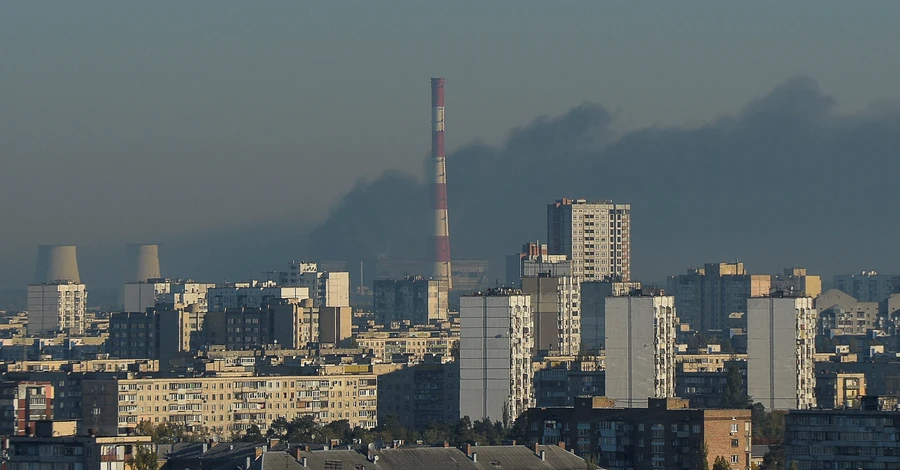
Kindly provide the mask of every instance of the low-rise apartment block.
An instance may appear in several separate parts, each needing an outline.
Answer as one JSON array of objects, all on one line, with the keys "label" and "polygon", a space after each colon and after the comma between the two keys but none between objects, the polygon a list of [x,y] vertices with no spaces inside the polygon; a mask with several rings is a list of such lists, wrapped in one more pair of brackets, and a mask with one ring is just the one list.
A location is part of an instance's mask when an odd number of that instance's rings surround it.
[{"label": "low-rise apartment block", "polygon": [[[191,430],[204,429],[221,434],[231,432],[240,433],[255,425],[265,432],[271,422],[281,416],[289,420],[302,415],[311,415],[322,424],[338,420],[348,420],[351,427],[373,428],[377,423],[377,376],[372,373],[345,373],[332,375],[302,376],[158,377],[149,376],[91,377],[83,380],[82,415],[83,425],[103,435],[125,435],[131,433],[142,420],[154,423],[175,422]],[[360,370],[370,370],[364,365]]]},{"label": "low-rise apartment block", "polygon": [[863,397],[861,410],[791,410],[785,417],[785,435],[786,467],[796,464],[798,469],[883,469],[900,468],[900,442],[897,438],[900,433],[900,413],[897,409],[897,398],[885,400],[880,396]]},{"label": "low-rise apartment block", "polygon": [[715,458],[723,456],[734,469],[749,469],[751,456],[751,410],[714,410],[690,409],[687,400],[674,398],[662,399],[649,399],[648,408],[613,408],[615,401],[604,397],[578,397],[573,407],[530,409],[524,415],[527,421],[529,442],[542,443],[563,443],[578,455],[597,464],[601,468],[620,470],[639,468],[682,469],[698,468],[704,442],[707,447],[708,468],[712,468]]}]

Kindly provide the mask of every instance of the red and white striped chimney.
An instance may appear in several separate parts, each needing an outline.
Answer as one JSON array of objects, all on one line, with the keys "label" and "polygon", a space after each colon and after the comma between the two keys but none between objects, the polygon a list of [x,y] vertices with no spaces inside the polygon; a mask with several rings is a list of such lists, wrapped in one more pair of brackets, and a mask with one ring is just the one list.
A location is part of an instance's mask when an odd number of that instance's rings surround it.
[{"label": "red and white striped chimney", "polygon": [[435,221],[434,236],[434,257],[433,278],[447,281],[448,289],[452,289],[448,210],[446,181],[446,165],[444,149],[444,78],[432,78],[432,156],[435,165],[434,194],[433,204]]}]

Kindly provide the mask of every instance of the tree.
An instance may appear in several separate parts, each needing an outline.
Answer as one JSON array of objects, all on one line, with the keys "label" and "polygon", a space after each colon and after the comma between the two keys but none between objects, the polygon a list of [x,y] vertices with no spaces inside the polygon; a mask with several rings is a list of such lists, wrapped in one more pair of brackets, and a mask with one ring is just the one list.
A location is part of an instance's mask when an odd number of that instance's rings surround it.
[{"label": "tree", "polygon": [[707,443],[704,441],[701,445],[700,451],[697,457],[698,461],[696,466],[697,470],[709,470],[708,454],[709,452]]},{"label": "tree", "polygon": [[241,438],[241,442],[266,442],[266,437],[262,433],[259,427],[254,424],[249,427],[245,433]]},{"label": "tree", "polygon": [[157,470],[159,466],[158,461],[157,454],[153,445],[135,445],[132,463],[133,470]]},{"label": "tree", "polygon": [[760,466],[760,470],[785,470],[786,455],[784,445],[777,445],[775,446],[770,446],[768,454],[766,453]]},{"label": "tree", "polygon": [[731,466],[729,462],[722,456],[717,456],[714,462],[713,470],[731,470]]},{"label": "tree", "polygon": [[743,383],[743,377],[738,368],[732,365],[728,369],[725,387],[721,404],[722,408],[737,409],[748,409],[752,404],[750,397],[746,394]]}]

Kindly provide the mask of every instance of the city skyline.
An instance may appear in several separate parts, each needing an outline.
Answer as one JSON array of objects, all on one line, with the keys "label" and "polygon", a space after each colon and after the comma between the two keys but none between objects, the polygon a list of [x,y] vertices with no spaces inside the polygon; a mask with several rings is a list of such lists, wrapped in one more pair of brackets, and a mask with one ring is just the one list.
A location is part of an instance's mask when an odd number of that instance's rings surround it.
[{"label": "city skyline", "polygon": [[[900,260],[888,250],[893,223],[881,216],[891,205],[879,199],[860,216],[870,228],[854,257],[831,251],[849,236],[861,237],[840,225],[823,230],[823,216],[868,205],[863,192],[887,188],[895,163],[883,153],[897,144],[895,64],[882,60],[884,45],[898,42],[887,11],[899,7],[889,2],[852,6],[837,2],[819,2],[814,11],[803,5],[778,5],[778,16],[747,6],[575,6],[560,8],[533,3],[511,17],[505,6],[447,5],[437,17],[421,6],[347,10],[331,5],[280,5],[258,10],[223,1],[215,13],[183,6],[174,20],[164,5],[122,7],[14,5],[0,21],[8,47],[1,51],[10,88],[3,141],[7,170],[0,175],[0,207],[9,230],[0,233],[0,286],[17,286],[30,276],[32,243],[79,244],[86,283],[115,285],[118,253],[103,253],[106,247],[150,238],[166,245],[172,257],[168,272],[203,278],[244,276],[249,266],[328,251],[329,260],[384,253],[396,260],[398,246],[425,257],[426,244],[405,227],[428,209],[423,186],[428,150],[425,78],[446,75],[453,105],[447,144],[450,206],[454,208],[454,259],[499,257],[527,237],[541,237],[539,204],[561,197],[626,200],[637,209],[634,278],[659,280],[687,265],[737,258],[762,271],[780,270],[783,259],[824,274],[872,269],[886,272]],[[494,217],[495,240],[483,250],[474,241],[485,199],[507,207],[512,201],[498,179],[503,171],[534,191],[534,199]],[[346,209],[368,210],[396,228],[380,227],[369,241],[334,255],[334,230],[349,227],[347,238],[359,233]],[[772,196],[799,181],[814,189],[839,177],[846,196],[813,189],[786,198]],[[734,175],[748,175],[743,194],[770,193],[762,200],[729,193]],[[692,226],[706,222],[729,230],[698,237]],[[529,32],[543,28],[561,32],[537,43]],[[359,202],[398,209],[389,219]],[[703,198],[716,192],[734,200],[730,206]],[[439,55],[418,38],[438,36]],[[686,217],[671,218],[686,203],[698,208]],[[360,31],[371,31],[370,47],[360,48]],[[320,60],[330,54],[347,58],[332,65]],[[483,33],[488,41],[475,45],[472,32]],[[261,224],[270,234],[262,244],[257,238]],[[735,216],[764,221],[759,228]],[[746,60],[734,50],[749,51],[756,59]],[[227,249],[230,257],[203,255]],[[622,174],[611,182],[595,175]],[[680,162],[673,170],[662,156]],[[35,34],[53,24],[53,34]],[[361,118],[367,125],[344,125]]]}]

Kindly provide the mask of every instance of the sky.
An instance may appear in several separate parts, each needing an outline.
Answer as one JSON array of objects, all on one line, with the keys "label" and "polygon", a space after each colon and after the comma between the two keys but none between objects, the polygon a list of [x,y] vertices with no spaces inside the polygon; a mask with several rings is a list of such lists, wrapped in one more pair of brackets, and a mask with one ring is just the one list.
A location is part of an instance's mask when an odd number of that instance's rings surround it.
[{"label": "sky", "polygon": [[542,2],[536,1],[248,2],[225,0],[213,2],[14,2],[4,6],[0,27],[0,285],[21,285],[32,278],[37,243],[78,243],[83,280],[109,281],[126,243],[164,241],[176,252],[209,251],[204,257],[177,256],[165,263],[180,275],[206,274],[194,262],[241,272],[268,269],[259,246],[277,242],[290,252],[290,242],[270,235],[277,228],[303,233],[324,223],[341,200],[362,178],[370,181],[387,170],[400,170],[421,178],[430,143],[429,77],[446,76],[448,153],[477,141],[500,146],[513,130],[541,116],[560,115],[585,102],[598,103],[613,116],[612,130],[621,133],[642,129],[696,127],[733,113],[795,76],[811,77],[835,102],[832,113],[856,113],[897,103],[896,79],[900,66],[893,48],[900,43],[900,1],[744,2]]}]

